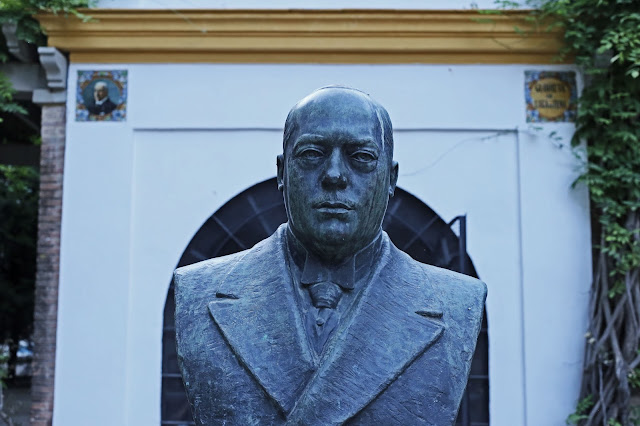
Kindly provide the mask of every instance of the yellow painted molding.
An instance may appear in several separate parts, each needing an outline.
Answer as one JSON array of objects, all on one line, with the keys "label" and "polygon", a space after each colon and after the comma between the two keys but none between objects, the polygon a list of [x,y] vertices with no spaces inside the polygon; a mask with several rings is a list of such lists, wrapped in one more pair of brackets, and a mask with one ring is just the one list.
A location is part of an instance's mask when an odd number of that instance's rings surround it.
[{"label": "yellow painted molding", "polygon": [[[95,19],[89,22],[53,15],[38,15],[38,19],[47,32],[49,45],[70,53],[71,61],[77,63],[361,63],[396,63],[515,64],[524,63],[541,64],[553,62],[562,46],[562,32],[533,31],[532,23],[525,21],[528,11],[512,11],[497,15],[481,15],[475,10],[429,11],[368,10],[193,10],[90,9],[82,11]],[[528,33],[524,36],[515,31],[516,27]]]}]

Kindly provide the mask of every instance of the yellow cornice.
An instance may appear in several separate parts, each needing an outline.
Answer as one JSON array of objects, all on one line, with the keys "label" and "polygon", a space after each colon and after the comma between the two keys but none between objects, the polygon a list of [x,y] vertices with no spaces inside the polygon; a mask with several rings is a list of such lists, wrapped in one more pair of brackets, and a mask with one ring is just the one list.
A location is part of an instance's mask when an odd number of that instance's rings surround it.
[{"label": "yellow cornice", "polygon": [[[474,10],[458,10],[452,11],[346,10],[188,10],[90,9],[83,11],[95,20],[89,22],[53,15],[38,15],[38,19],[47,32],[49,45],[68,52],[72,62],[121,63],[415,63],[499,64],[520,63],[552,63],[562,45],[561,32],[532,31],[532,24],[524,19],[529,11],[513,11],[491,16],[491,22]],[[525,37],[516,28],[528,33]]]}]

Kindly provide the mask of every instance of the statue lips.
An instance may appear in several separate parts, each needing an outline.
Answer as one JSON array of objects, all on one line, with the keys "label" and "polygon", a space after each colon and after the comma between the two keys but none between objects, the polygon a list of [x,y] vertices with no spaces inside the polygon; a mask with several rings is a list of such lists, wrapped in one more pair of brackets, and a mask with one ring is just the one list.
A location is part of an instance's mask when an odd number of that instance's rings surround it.
[{"label": "statue lips", "polygon": [[348,203],[337,201],[321,201],[313,204],[313,208],[319,212],[331,216],[342,216],[348,214],[354,208]]}]

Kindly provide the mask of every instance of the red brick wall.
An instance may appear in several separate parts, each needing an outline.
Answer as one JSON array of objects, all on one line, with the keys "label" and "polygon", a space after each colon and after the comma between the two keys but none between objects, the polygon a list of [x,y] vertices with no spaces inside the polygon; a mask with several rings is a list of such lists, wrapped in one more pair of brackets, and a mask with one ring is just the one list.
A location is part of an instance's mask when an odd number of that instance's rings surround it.
[{"label": "red brick wall", "polygon": [[40,165],[40,192],[38,222],[37,267],[35,290],[34,326],[34,351],[32,385],[31,425],[40,426],[48,426],[52,424],[53,408],[56,338],[58,295],[60,249],[60,235],[62,204],[62,193],[65,141],[65,117],[66,109],[64,105],[43,105],[42,110],[41,134],[42,138]]}]

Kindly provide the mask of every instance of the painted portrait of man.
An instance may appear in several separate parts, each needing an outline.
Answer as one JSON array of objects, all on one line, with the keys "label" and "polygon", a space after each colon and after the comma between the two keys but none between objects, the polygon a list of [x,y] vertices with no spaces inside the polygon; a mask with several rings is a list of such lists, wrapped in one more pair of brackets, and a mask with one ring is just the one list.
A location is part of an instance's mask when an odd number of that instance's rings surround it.
[{"label": "painted portrait of man", "polygon": [[93,103],[89,104],[87,108],[91,114],[96,115],[103,115],[110,114],[116,107],[116,105],[109,97],[108,87],[106,82],[102,81],[95,82],[93,93]]}]

